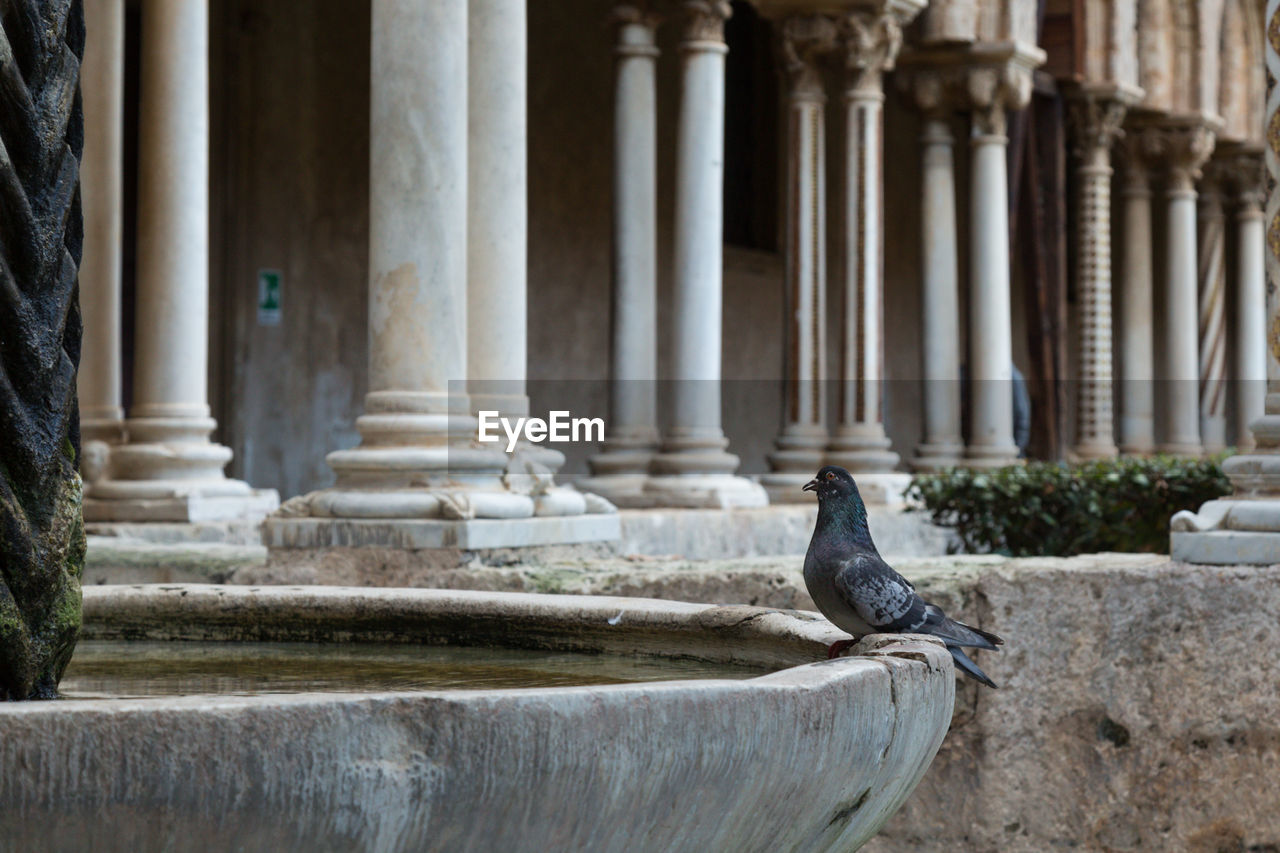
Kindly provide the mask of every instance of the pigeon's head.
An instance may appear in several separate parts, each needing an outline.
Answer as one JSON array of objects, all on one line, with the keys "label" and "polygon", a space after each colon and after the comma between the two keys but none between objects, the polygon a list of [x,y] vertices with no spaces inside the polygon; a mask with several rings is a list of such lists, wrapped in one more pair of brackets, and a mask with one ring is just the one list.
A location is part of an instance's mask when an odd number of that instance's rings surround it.
[{"label": "pigeon's head", "polygon": [[820,501],[832,498],[847,498],[851,496],[861,501],[854,478],[846,469],[836,466],[827,465],[820,469],[816,477],[801,488],[806,491],[814,491]]}]

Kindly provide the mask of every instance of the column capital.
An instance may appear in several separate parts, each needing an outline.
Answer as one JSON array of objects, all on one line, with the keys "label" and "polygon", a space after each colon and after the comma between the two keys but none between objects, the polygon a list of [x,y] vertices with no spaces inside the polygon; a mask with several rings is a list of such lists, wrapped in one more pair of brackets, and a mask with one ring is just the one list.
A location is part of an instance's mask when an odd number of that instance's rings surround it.
[{"label": "column capital", "polygon": [[619,56],[658,56],[659,50],[654,45],[654,34],[663,17],[656,12],[650,0],[629,0],[615,4],[609,20],[619,28],[619,38],[614,53]]},{"label": "column capital", "polygon": [[841,16],[840,28],[845,50],[845,66],[848,73],[847,92],[850,97],[883,97],[883,73],[893,69],[902,43],[902,28],[913,20],[925,6],[918,0],[890,0],[849,11]]},{"label": "column capital", "polygon": [[1218,145],[1213,159],[1220,163],[1225,191],[1232,194],[1241,214],[1260,214],[1263,202],[1265,167],[1262,147],[1244,144]]},{"label": "column capital", "polygon": [[984,43],[904,51],[898,63],[901,85],[913,94],[918,107],[927,113],[941,113],[952,109],[973,112],[979,133],[986,135],[1003,135],[1005,122],[1004,111],[1023,108],[1030,100],[1033,71],[1045,61],[1046,55],[1040,48],[1017,42]]},{"label": "column capital", "polygon": [[836,23],[830,16],[818,14],[790,16],[784,20],[781,30],[781,40],[784,65],[789,85],[789,97],[795,99],[816,100],[820,101],[825,99],[820,61],[822,57],[834,49],[838,41],[838,31]]},{"label": "column capital", "polygon": [[1066,97],[1075,152],[1081,159],[1088,161],[1108,153],[1113,143],[1124,136],[1123,127],[1124,118],[1130,107],[1142,98],[1142,90],[1135,87],[1113,84],[1095,85],[1076,83],[1063,85],[1063,93]]},{"label": "column capital", "polygon": [[1153,167],[1161,167],[1166,170],[1169,180],[1168,192],[1194,192],[1194,184],[1201,176],[1201,169],[1213,153],[1216,135],[1221,123],[1211,117],[1198,115],[1176,116],[1165,115],[1155,116],[1142,115],[1130,124],[1131,132],[1139,135],[1138,149],[1146,163]]},{"label": "column capital", "polygon": [[682,3],[683,15],[683,43],[687,45],[699,42],[724,43],[724,25],[732,13],[730,1],[726,0],[686,0]]}]

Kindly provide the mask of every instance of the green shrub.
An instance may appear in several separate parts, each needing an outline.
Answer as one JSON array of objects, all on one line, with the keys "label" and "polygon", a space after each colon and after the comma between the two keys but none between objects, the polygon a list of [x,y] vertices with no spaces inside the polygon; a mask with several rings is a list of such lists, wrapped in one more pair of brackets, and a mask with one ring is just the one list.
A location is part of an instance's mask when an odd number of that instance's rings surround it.
[{"label": "green shrub", "polygon": [[1013,556],[1064,556],[1105,551],[1166,553],[1168,549],[1169,520],[1176,511],[1198,509],[1202,503],[1230,493],[1231,487],[1219,464],[1222,457],[1202,460],[1162,456],[1151,458],[1128,457],[1070,465],[1045,461],[985,471],[955,468],[936,474],[915,476],[907,493],[908,499],[923,506],[935,523],[956,529],[964,550],[971,553],[993,552]]}]

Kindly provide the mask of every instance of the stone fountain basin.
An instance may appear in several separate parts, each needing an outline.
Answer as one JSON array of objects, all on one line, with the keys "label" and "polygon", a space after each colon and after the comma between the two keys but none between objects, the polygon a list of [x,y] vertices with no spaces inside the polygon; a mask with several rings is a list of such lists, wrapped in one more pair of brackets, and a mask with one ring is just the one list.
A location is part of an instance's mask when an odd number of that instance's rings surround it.
[{"label": "stone fountain basin", "polygon": [[503,851],[852,850],[872,836],[913,790],[938,750],[951,719],[955,684],[950,655],[927,637],[865,637],[848,658],[823,661],[826,644],[843,636],[815,614],[625,598],[422,590],[159,585],[85,588],[85,638],[131,640],[299,641],[441,643],[639,654],[777,668],[757,678],[500,690],[194,697],[0,704],[0,838],[9,850],[392,850]]}]

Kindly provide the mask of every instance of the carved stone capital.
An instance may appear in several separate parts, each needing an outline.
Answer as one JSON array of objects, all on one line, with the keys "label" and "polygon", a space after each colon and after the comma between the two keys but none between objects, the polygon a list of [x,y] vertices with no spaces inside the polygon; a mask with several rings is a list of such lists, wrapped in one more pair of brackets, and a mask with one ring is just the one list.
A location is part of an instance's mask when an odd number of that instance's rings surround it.
[{"label": "carved stone capital", "polygon": [[626,0],[615,4],[610,17],[615,24],[637,24],[651,29],[656,27],[663,17],[655,10],[652,0]]},{"label": "carved stone capital", "polygon": [[1260,212],[1264,199],[1265,164],[1263,158],[1263,151],[1260,147],[1245,145],[1233,145],[1215,152],[1214,161],[1220,165],[1222,183],[1225,191],[1231,194],[1236,204],[1243,210]]},{"label": "carved stone capital", "polygon": [[883,93],[883,73],[892,69],[902,43],[902,25],[897,15],[889,11],[879,10],[858,10],[844,15],[841,20],[841,29],[845,50],[845,66],[848,73],[847,90],[851,92],[880,97]]},{"label": "carved stone capital", "polygon": [[821,67],[821,58],[835,48],[838,41],[837,23],[827,15],[790,16],[783,22],[781,34],[783,59],[792,98],[820,99],[824,97]]},{"label": "carved stone capital", "polygon": [[1201,176],[1201,169],[1213,152],[1217,127],[1214,123],[1197,117],[1174,117],[1163,116],[1149,119],[1144,118],[1133,125],[1133,130],[1140,135],[1140,154],[1151,169],[1160,168],[1167,172],[1170,191],[1181,192],[1194,191],[1194,184]]},{"label": "carved stone capital", "polygon": [[730,2],[726,0],[684,0],[682,5],[684,17],[683,41],[688,42],[724,42],[724,24],[732,14]]},{"label": "carved stone capital", "polygon": [[1123,123],[1128,110],[1141,96],[1141,91],[1130,87],[1072,85],[1063,87],[1067,99],[1068,115],[1074,152],[1086,165],[1105,166],[1113,143],[1124,136]]},{"label": "carved stone capital", "polygon": [[655,32],[662,18],[647,0],[630,0],[615,5],[612,11],[611,19],[618,29],[618,41],[615,47],[615,54],[621,57],[639,56],[644,57],[656,57],[660,52],[654,44]]},{"label": "carved stone capital", "polygon": [[904,52],[898,63],[900,84],[913,94],[918,107],[927,113],[935,114],[950,109],[973,112],[976,131],[984,135],[999,135],[1004,133],[1006,110],[1022,109],[1030,100],[1033,70],[1044,62],[1045,54],[1040,49],[1018,43],[980,43],[972,45],[953,46],[917,51]]}]

